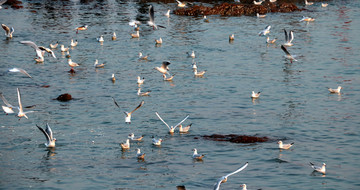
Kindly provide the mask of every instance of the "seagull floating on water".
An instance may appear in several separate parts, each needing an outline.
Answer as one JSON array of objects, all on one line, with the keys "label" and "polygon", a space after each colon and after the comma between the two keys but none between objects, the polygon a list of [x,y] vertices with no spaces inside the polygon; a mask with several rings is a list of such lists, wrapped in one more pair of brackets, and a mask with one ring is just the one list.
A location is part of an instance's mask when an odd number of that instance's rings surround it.
[{"label": "seagull floating on water", "polygon": [[128,139],[127,138],[126,143],[120,143],[120,145],[123,151],[124,150],[130,149],[130,140]]},{"label": "seagull floating on water", "polygon": [[164,15],[169,18],[170,16],[170,8]]},{"label": "seagull floating on water", "polygon": [[141,141],[143,139],[144,135],[143,135],[139,137],[135,137],[134,133],[130,133],[132,134],[129,134],[128,138],[133,141]]},{"label": "seagull floating on water", "polygon": [[49,148],[54,148],[55,146],[56,138],[53,137],[53,133],[49,125],[48,126],[48,122],[46,125],[46,129],[45,130],[37,125],[36,125],[39,130],[44,134],[47,141],[47,143],[45,143],[45,146]]},{"label": "seagull floating on water", "polygon": [[5,34],[8,38],[12,38],[13,36],[14,29],[12,26],[11,29],[7,26],[4,24],[1,25],[4,30],[5,30]]},{"label": "seagull floating on water", "polygon": [[283,144],[283,142],[282,141],[278,141],[277,144],[279,144],[279,148],[282,149],[288,149],[293,146],[294,142],[293,142],[289,144]]},{"label": "seagull floating on water", "polygon": [[197,149],[195,148],[193,149],[193,153],[192,157],[193,159],[202,160],[202,158],[206,155],[202,154],[198,154]]},{"label": "seagull floating on water", "polygon": [[140,149],[138,147],[137,150],[137,154],[136,155],[137,159],[144,159],[144,158],[146,154],[145,153],[141,153]]},{"label": "seagull floating on water", "polygon": [[115,82],[116,80],[115,75],[113,73],[111,78],[112,82]]},{"label": "seagull floating on water", "polygon": [[264,18],[268,15],[261,15],[258,13],[257,12],[257,17],[260,18]]},{"label": "seagull floating on water", "polygon": [[65,45],[61,45],[61,52],[68,52],[69,50],[68,46],[66,49],[64,46]]},{"label": "seagull floating on water", "polygon": [[292,29],[289,33],[289,36],[287,33],[286,29],[282,29],[284,30],[285,38],[285,43],[282,45],[287,46],[293,46],[292,42],[294,38],[294,35]]},{"label": "seagull floating on water", "polygon": [[148,55],[144,56],[143,56],[142,52],[139,52],[139,59],[142,60],[148,60]]},{"label": "seagull floating on water", "polygon": [[271,40],[270,41],[270,37],[267,37],[267,39],[266,43],[270,44],[274,44],[276,42],[277,38],[275,38]]},{"label": "seagull floating on water", "polygon": [[139,31],[135,31],[137,32],[134,34],[132,33],[130,34],[132,38],[139,38],[140,36]]},{"label": "seagull floating on water", "polygon": [[[247,188],[246,184],[243,184],[239,186],[242,187],[242,190],[247,190]],[[271,1],[270,0],[270,2],[271,2]]]},{"label": "seagull floating on water", "polygon": [[161,144],[163,140],[160,138],[161,139],[157,139],[153,138],[152,140],[152,144],[157,146],[161,146]]},{"label": "seagull floating on water", "polygon": [[87,30],[88,29],[88,25],[85,25],[75,28],[76,32],[77,34],[79,30],[82,31]]},{"label": "seagull floating on water", "polygon": [[114,40],[112,41],[116,40],[117,37],[115,32],[113,32],[112,40]]},{"label": "seagull floating on water", "polygon": [[253,3],[256,5],[261,5],[263,1],[259,1],[259,2],[254,0]]},{"label": "seagull floating on water", "polygon": [[285,52],[286,56],[284,56],[292,62],[293,60],[296,61],[298,60],[295,59],[296,55],[292,56],[287,50],[285,47],[286,46],[281,45],[281,49]]},{"label": "seagull floating on water", "polygon": [[227,182],[227,178],[232,175],[237,173],[243,170],[248,166],[248,162],[246,162],[245,165],[242,166],[242,167],[235,171],[226,175],[221,177],[221,178],[218,179],[217,183],[215,183],[214,188],[214,190],[219,190],[220,188],[221,183],[223,183]]},{"label": "seagull floating on water", "polygon": [[145,92],[141,92],[141,88],[138,88],[137,95],[140,96],[150,96],[150,94],[151,90],[149,90]]},{"label": "seagull floating on water", "polygon": [[342,88],[341,86],[338,86],[337,89],[328,88],[329,92],[332,93],[340,93],[340,92]]},{"label": "seagull floating on water", "polygon": [[314,171],[324,174],[326,173],[326,165],[324,162],[321,167],[317,166],[316,166],[312,163],[310,162],[311,167],[315,170]]},{"label": "seagull floating on water", "polygon": [[16,107],[10,104],[6,99],[0,91],[0,97],[6,106],[2,106],[2,108],[6,114],[6,115],[10,114],[15,113],[13,109],[15,108],[19,110],[19,107]]},{"label": "seagull floating on water", "polygon": [[188,133],[188,131],[189,131],[192,124],[192,123],[187,126],[185,127],[182,127],[181,123],[179,126],[179,133]]},{"label": "seagull floating on water", "polygon": [[305,1],[305,5],[313,5],[315,3],[313,2],[309,2],[306,0]]},{"label": "seagull floating on water", "polygon": [[169,77],[166,76],[166,74],[163,74],[163,80],[166,81],[172,81],[175,75],[175,74]]},{"label": "seagull floating on water", "polygon": [[164,61],[161,66],[162,67],[155,67],[155,69],[164,74],[169,74],[168,71],[169,71],[169,67],[168,67],[171,63],[167,61]]},{"label": "seagull floating on water", "polygon": [[310,17],[307,17],[303,16],[301,20],[300,19],[300,23],[302,21],[312,22],[316,20],[315,19]]},{"label": "seagull floating on water", "polygon": [[162,38],[160,36],[159,40],[155,39],[155,44],[162,44],[163,42]]},{"label": "seagull floating on water", "polygon": [[[141,107],[144,103],[144,101],[141,101],[139,105],[133,110],[130,112],[124,112],[125,116],[125,123],[131,124],[131,117],[133,112],[134,112]],[[114,98],[113,99],[113,100],[115,104],[119,109],[120,107],[117,102],[116,102]]]},{"label": "seagull floating on water", "polygon": [[76,47],[78,43],[78,41],[76,39],[75,42],[72,38],[71,41],[70,46],[72,47]]},{"label": "seagull floating on water", "polygon": [[264,36],[270,33],[271,26],[269,25],[267,26],[266,27],[266,28],[260,32],[259,31],[259,36],[263,36],[262,35]]},{"label": "seagull floating on water", "polygon": [[181,2],[178,0],[176,0],[178,4],[177,6],[182,8],[186,6],[188,4],[186,3]]},{"label": "seagull floating on water", "polygon": [[261,93],[261,92],[256,93],[253,91],[252,90],[251,98],[259,98],[259,97]]},{"label": "seagull floating on water", "polygon": [[10,72],[18,72],[22,73],[31,78],[32,78],[24,69],[18,68],[14,68],[7,70]]},{"label": "seagull floating on water", "polygon": [[51,44],[49,45],[51,49],[56,49],[59,43],[57,41],[55,44]]},{"label": "seagull floating on water", "polygon": [[187,52],[188,57],[190,57],[194,59],[196,56],[194,51],[190,52],[192,53]]},{"label": "seagull floating on water", "polygon": [[96,59],[94,65],[95,68],[102,68],[106,65],[105,61],[104,63],[100,63],[99,64],[98,59]]},{"label": "seagull floating on water", "polygon": [[189,116],[188,114],[181,122],[180,122],[176,125],[175,126],[175,127],[171,126],[171,127],[162,119],[158,113],[159,112],[155,112],[158,118],[168,127],[170,135],[171,134],[173,134],[175,129],[176,129],[176,126],[177,127],[185,121]]},{"label": "seagull floating on water", "polygon": [[142,84],[144,83],[145,79],[143,76],[142,80],[140,76],[137,76],[137,84],[141,85]]},{"label": "seagull floating on water", "polygon": [[206,72],[206,70],[198,72],[197,69],[194,69],[194,76],[197,77],[203,77]]},{"label": "seagull floating on water", "polygon": [[232,35],[229,35],[229,41],[233,41],[234,39],[234,34],[230,34]]},{"label": "seagull floating on water", "polygon": [[325,8],[326,7],[328,6],[328,3],[321,3],[321,7]]}]

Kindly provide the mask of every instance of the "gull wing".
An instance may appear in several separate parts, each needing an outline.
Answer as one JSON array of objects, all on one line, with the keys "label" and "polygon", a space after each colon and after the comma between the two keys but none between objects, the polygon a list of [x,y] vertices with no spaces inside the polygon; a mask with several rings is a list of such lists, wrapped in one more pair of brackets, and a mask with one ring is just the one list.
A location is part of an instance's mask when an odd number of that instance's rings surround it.
[{"label": "gull wing", "polygon": [[36,52],[38,57],[43,57],[42,54],[41,50],[39,48],[34,42],[30,41],[20,41],[20,43],[27,45],[35,49]]},{"label": "gull wing", "polygon": [[47,142],[48,145],[50,142],[51,141],[49,136],[45,130],[37,125],[36,125],[40,131],[42,131],[46,138]]},{"label": "gull wing", "polygon": [[243,170],[248,166],[248,162],[247,161],[244,165],[235,171],[226,175],[227,176],[223,176],[226,178],[241,171]]},{"label": "gull wing", "polygon": [[286,29],[282,29],[284,30],[285,37],[285,41],[288,42],[288,35]]},{"label": "gull wing", "polygon": [[21,101],[21,97],[19,88],[17,88],[18,99],[19,107],[19,112],[23,112],[23,109]]},{"label": "gull wing", "polygon": [[271,29],[271,25],[267,25],[269,26],[266,26],[265,30],[270,30]]},{"label": "gull wing", "polygon": [[170,131],[170,128],[168,124],[162,119],[158,113],[159,112],[155,112],[158,117],[169,129]]},{"label": "gull wing", "polygon": [[219,178],[217,182],[216,182],[214,186],[214,190],[219,190],[220,189],[220,185],[222,182],[223,178]]},{"label": "gull wing", "polygon": [[155,24],[154,17],[154,9],[152,5],[151,4],[149,8],[149,12],[150,22],[151,22]]},{"label": "gull wing", "polygon": [[4,4],[7,0],[0,0],[0,5]]},{"label": "gull wing", "polygon": [[50,138],[50,140],[53,140],[53,133],[48,123],[45,125],[47,125],[45,130],[48,135]]},{"label": "gull wing", "polygon": [[141,101],[139,105],[133,110],[128,114],[131,114],[141,107],[144,103],[144,99],[143,101]]},{"label": "gull wing", "polygon": [[24,74],[31,78],[32,78],[24,69],[18,68],[12,68],[14,69],[9,69],[10,72],[19,72]]},{"label": "gull wing", "polygon": [[281,49],[289,56],[291,56],[291,55],[283,45],[281,45]]},{"label": "gull wing", "polygon": [[291,43],[293,41],[294,37],[293,31],[291,29],[289,36],[289,42]]},{"label": "gull wing", "polygon": [[[2,27],[5,31],[5,35],[8,35],[10,32],[10,28],[4,24],[1,25]],[[1,2],[0,4],[1,6]]]},{"label": "gull wing", "polygon": [[113,97],[112,98],[115,104],[119,109],[120,107]]},{"label": "gull wing", "polygon": [[0,93],[0,97],[3,101],[6,106],[9,107],[13,108],[15,107],[10,104],[8,102],[5,98],[1,92]]},{"label": "gull wing", "polygon": [[185,118],[174,127],[175,129],[177,127],[185,121],[189,116],[188,114]]}]

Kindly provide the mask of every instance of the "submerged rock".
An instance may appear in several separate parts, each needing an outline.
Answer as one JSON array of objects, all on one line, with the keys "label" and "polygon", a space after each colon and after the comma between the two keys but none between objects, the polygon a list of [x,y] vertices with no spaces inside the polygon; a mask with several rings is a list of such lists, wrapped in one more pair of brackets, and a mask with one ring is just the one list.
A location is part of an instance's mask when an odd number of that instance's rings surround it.
[{"label": "submerged rock", "polygon": [[228,141],[234,143],[253,143],[262,142],[266,142],[270,140],[268,137],[259,137],[255,136],[241,135],[232,134],[226,135],[215,134],[211,135],[206,135],[202,136],[203,138],[207,140],[220,141]]},{"label": "submerged rock", "polygon": [[67,101],[72,100],[72,96],[70,94],[66,93],[64,94],[62,94],[57,97],[56,100],[61,101]]},{"label": "submerged rock", "polygon": [[212,15],[233,16],[240,16],[244,15],[249,16],[254,16],[258,13],[261,14],[265,14],[271,12],[285,12],[302,11],[295,4],[283,2],[279,3],[271,3],[267,1],[262,4],[263,5],[246,4],[224,3],[217,5],[213,7],[209,7],[201,5],[197,5],[187,8],[180,8],[174,11],[174,14],[179,15],[193,16],[206,15]]}]

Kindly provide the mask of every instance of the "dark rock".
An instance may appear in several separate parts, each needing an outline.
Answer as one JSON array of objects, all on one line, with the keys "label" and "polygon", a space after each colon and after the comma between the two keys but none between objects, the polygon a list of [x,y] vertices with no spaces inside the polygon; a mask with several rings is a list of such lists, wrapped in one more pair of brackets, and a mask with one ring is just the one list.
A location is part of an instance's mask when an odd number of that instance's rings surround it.
[{"label": "dark rock", "polygon": [[18,9],[23,8],[22,3],[21,1],[15,0],[7,0],[7,2],[5,3],[3,3],[11,6],[11,8]]},{"label": "dark rock", "polygon": [[270,140],[268,137],[259,137],[255,136],[241,135],[232,134],[226,135],[215,134],[211,135],[206,135],[202,136],[203,138],[207,140],[220,141],[228,141],[234,143],[253,143],[262,142],[266,142]]},{"label": "dark rock", "polygon": [[56,100],[61,101],[67,101],[72,100],[72,96],[70,94],[66,93],[64,94],[62,94],[57,97]]}]

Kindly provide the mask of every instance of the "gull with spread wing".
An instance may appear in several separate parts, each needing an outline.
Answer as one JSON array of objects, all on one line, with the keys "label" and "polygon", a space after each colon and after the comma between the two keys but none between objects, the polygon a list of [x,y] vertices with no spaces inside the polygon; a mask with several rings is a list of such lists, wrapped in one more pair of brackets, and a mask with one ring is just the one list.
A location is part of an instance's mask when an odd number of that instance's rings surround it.
[{"label": "gull with spread wing", "polygon": [[25,114],[35,112],[33,111],[29,111],[25,112],[23,111],[23,107],[21,101],[21,97],[19,88],[17,88],[18,99],[19,107],[19,111],[17,116],[17,118],[18,116],[20,121],[21,117],[26,117],[24,118],[28,119],[27,115]]},{"label": "gull with spread wing", "polygon": [[47,141],[47,143],[45,143],[45,146],[49,148],[54,148],[55,146],[56,138],[53,138],[53,133],[49,125],[48,126],[48,122],[46,125],[47,125],[45,130],[37,125],[36,125],[40,131],[42,131],[45,136],[45,137]]},{"label": "gull with spread wing", "polygon": [[282,29],[284,30],[285,38],[285,43],[282,45],[287,46],[291,46],[293,45],[292,42],[294,38],[294,35],[292,29],[289,33],[289,36],[287,33],[286,29]]},{"label": "gull with spread wing", "polygon": [[176,127],[171,126],[171,127],[162,119],[158,113],[159,112],[155,112],[158,118],[168,127],[170,135],[171,134],[173,134],[175,129],[189,117],[189,115],[188,115],[180,122],[176,125],[174,126]]},{"label": "gull with spread wing", "polygon": [[13,109],[15,109],[13,108],[19,109],[19,107],[16,107],[10,104],[9,103],[5,98],[1,92],[0,93],[0,97],[3,101],[6,106],[2,106],[2,108],[6,114],[6,115],[9,114],[15,113]]},{"label": "gull with spread wing", "polygon": [[14,29],[12,26],[11,29],[7,26],[4,24],[2,24],[2,28],[5,30],[5,34],[8,38],[12,38],[13,36]]},{"label": "gull with spread wing", "polygon": [[156,25],[155,23],[154,8],[151,4],[149,7],[149,16],[150,20],[148,21],[148,25],[153,27],[154,31],[156,29],[158,29],[158,27],[167,28],[165,27],[160,25]]},{"label": "gull with spread wing", "polygon": [[242,166],[242,167],[235,171],[226,175],[221,177],[221,178],[218,179],[217,183],[215,183],[214,188],[214,190],[218,190],[220,189],[220,185],[221,183],[225,183],[226,182],[228,177],[241,171],[247,167],[248,166],[248,162],[246,162],[245,165]]},{"label": "gull with spread wing", "polygon": [[43,58],[44,53],[43,52],[34,42],[30,41],[20,41],[20,43],[27,45],[33,48],[34,48],[34,49],[36,52],[38,58],[35,58],[35,61],[38,62],[44,62],[44,56]]},{"label": "gull with spread wing", "polygon": [[7,70],[10,72],[19,72],[26,75],[27,76],[31,78],[32,78],[24,69],[18,68],[14,68]]},{"label": "gull with spread wing", "polygon": [[[130,112],[124,112],[125,116],[125,123],[131,124],[131,117],[133,112],[134,112],[141,107],[144,103],[144,101],[141,101],[139,105],[133,110]],[[115,104],[119,109],[120,107],[117,102],[116,102],[114,98],[113,99],[113,100]]]}]

